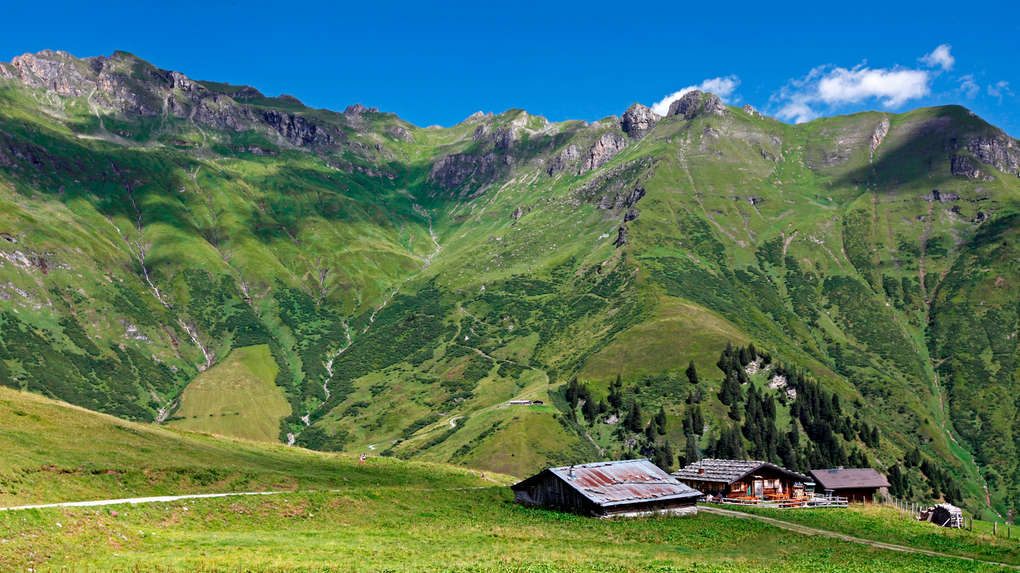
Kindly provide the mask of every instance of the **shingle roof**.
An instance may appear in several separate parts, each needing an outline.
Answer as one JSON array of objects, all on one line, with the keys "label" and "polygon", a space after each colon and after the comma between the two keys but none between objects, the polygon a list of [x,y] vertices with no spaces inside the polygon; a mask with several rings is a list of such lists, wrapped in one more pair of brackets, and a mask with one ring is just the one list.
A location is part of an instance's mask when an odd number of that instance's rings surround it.
[{"label": "shingle roof", "polygon": [[730,484],[764,467],[772,468],[800,481],[811,481],[808,476],[762,461],[713,459],[709,458],[694,462],[672,474],[679,479],[686,479]]},{"label": "shingle roof", "polygon": [[637,459],[550,468],[513,486],[516,489],[546,472],[550,472],[594,503],[603,507],[637,502],[692,498],[701,497],[700,492],[682,483],[659,468],[646,459]]},{"label": "shingle roof", "polygon": [[889,487],[890,485],[885,476],[871,468],[853,468],[849,469],[817,469],[809,471],[822,488],[833,490],[851,488]]}]

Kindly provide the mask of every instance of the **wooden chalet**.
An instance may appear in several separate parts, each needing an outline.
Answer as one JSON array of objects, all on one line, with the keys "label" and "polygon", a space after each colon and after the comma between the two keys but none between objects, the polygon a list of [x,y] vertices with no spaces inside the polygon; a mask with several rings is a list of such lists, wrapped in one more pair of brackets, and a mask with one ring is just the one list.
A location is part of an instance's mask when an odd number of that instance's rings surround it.
[{"label": "wooden chalet", "polygon": [[729,499],[744,500],[777,500],[804,499],[810,492],[806,490],[806,484],[810,484],[810,477],[764,461],[727,460],[721,459],[704,459],[690,464],[671,475],[689,486],[711,495]]},{"label": "wooden chalet", "polygon": [[697,513],[696,502],[703,494],[687,486],[645,459],[628,460],[549,468],[512,486],[516,501],[523,504],[550,507],[581,514],[602,517],[626,517],[659,514],[684,515]]},{"label": "wooden chalet", "polygon": [[875,494],[881,490],[885,492],[890,485],[885,476],[872,468],[853,468],[847,469],[840,468],[836,469],[820,469],[810,470],[811,474],[818,485],[818,490],[847,498],[849,502],[872,503]]}]

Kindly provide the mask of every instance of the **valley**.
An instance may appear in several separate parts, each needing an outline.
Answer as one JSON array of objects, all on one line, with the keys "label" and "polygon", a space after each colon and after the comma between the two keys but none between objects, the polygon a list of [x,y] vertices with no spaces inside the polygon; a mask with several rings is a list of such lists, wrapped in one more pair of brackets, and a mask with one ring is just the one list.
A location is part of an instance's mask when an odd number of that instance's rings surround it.
[{"label": "valley", "polygon": [[[313,449],[464,466],[520,477],[548,465],[687,449],[706,454],[747,421],[751,389],[775,401],[777,433],[810,431],[792,412],[794,401],[763,372],[744,375],[735,407],[719,398],[729,372],[717,365],[725,348],[758,348],[734,373],[771,362],[840,404],[836,449],[887,471],[915,450],[950,477],[944,480],[903,465],[913,499],[941,498],[952,484],[969,511],[1001,519],[1020,508],[1018,220],[1020,153],[1016,140],[958,105],[902,112],[866,112],[789,125],[698,91],[684,97],[667,117],[635,104],[618,118],[554,123],[520,110],[473,115],[451,128],[417,127],[391,114],[354,104],[342,113],[307,107],[292,97],[267,97],[253,88],[193,80],[123,52],[90,60],[44,51],[0,65],[0,384],[174,432],[181,428],[273,442],[285,458],[288,444]],[[564,395],[575,378],[604,409],[587,418],[582,404]],[[803,464],[822,455],[804,440],[792,461]],[[643,419],[628,431],[621,422],[636,405]],[[644,432],[660,410],[666,418],[662,433]],[[696,408],[704,420],[697,432],[687,423]],[[516,399],[541,400],[540,406],[509,406]],[[619,405],[609,404],[611,388],[619,380]]]}]

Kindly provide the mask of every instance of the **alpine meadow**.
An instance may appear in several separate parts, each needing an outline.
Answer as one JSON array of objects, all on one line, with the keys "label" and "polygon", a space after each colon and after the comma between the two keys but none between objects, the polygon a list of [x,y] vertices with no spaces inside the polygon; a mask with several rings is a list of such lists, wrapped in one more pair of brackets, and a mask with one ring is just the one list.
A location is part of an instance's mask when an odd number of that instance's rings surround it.
[{"label": "alpine meadow", "polygon": [[[802,472],[821,467],[874,467],[889,475],[895,497],[953,502],[982,519],[1010,520],[1020,509],[1020,142],[961,106],[853,113],[792,125],[695,89],[674,100],[663,116],[640,104],[598,121],[553,122],[519,109],[468,117],[452,127],[419,127],[375,108],[314,109],[289,96],[269,97],[251,87],[191,79],[124,52],[82,59],[54,50],[0,62],[0,386],[0,444],[18,455],[0,463],[0,504],[59,501],[58,489],[85,497],[227,490],[354,488],[331,468],[386,493],[394,508],[369,493],[299,493],[289,499],[314,531],[364,514],[374,527],[390,527],[404,510],[452,528],[459,494],[435,488],[428,504],[396,486],[482,488],[470,504],[505,536],[536,534],[522,557],[555,569],[625,570],[630,552],[644,556],[639,568],[655,568],[696,522],[608,524],[512,506],[502,486],[551,466],[647,456],[668,472],[699,457],[763,459]],[[316,557],[293,550],[303,534],[290,520],[273,542],[248,531],[286,508],[246,499],[196,502],[184,520],[198,529],[232,528],[249,543],[279,543],[283,558],[261,562],[265,570],[312,567]],[[441,534],[422,532],[403,569],[516,569],[500,561],[474,561],[456,552],[443,563]],[[882,570],[877,548],[855,555],[847,542],[807,538],[793,569],[810,568],[828,554]],[[604,563],[574,557],[551,539],[567,531],[582,543],[607,536],[607,527],[642,547],[615,546]],[[736,563],[729,554],[686,555],[686,567],[752,570],[779,566],[759,551]],[[55,419],[71,424],[61,457],[42,457],[43,443],[13,448]],[[90,456],[72,428],[87,418],[105,452],[120,438],[152,454]],[[702,523],[705,548],[718,545],[708,534],[734,525],[751,541],[766,525],[710,515]],[[182,569],[228,566],[174,553],[184,537],[160,540],[161,564]],[[139,530],[170,516],[157,509],[132,509],[127,526],[96,513],[104,528]],[[953,563],[896,555],[888,568],[950,570]],[[380,570],[400,553],[386,545],[352,570]],[[449,537],[503,551],[482,527]],[[118,566],[97,553],[77,563],[103,571]],[[369,465],[302,449],[370,455]],[[1016,566],[1016,543],[989,555]],[[34,513],[31,526],[45,529],[56,516]],[[60,564],[66,546],[46,548]],[[800,535],[781,530],[779,546]],[[843,516],[847,534],[864,535]]]}]

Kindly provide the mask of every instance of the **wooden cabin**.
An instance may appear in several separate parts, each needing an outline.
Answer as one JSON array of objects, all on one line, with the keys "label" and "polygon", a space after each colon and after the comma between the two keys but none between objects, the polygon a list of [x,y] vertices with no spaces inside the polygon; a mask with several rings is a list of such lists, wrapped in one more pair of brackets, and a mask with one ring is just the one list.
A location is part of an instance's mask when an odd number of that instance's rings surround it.
[{"label": "wooden cabin", "polygon": [[704,459],[693,463],[673,473],[674,477],[689,486],[710,495],[734,499],[780,500],[805,498],[808,494],[805,489],[805,484],[810,482],[810,477],[764,461],[727,460],[721,459]]},{"label": "wooden cabin", "polygon": [[817,469],[809,471],[818,485],[819,491],[847,498],[850,503],[871,503],[874,499],[875,494],[881,490],[885,492],[890,485],[885,476],[872,468],[839,468],[837,469]]},{"label": "wooden cabin", "polygon": [[555,508],[576,513],[601,517],[626,517],[658,514],[685,515],[698,513],[696,503],[702,493],[685,485],[656,466],[646,459],[636,459],[549,468],[512,486],[517,503]]}]

